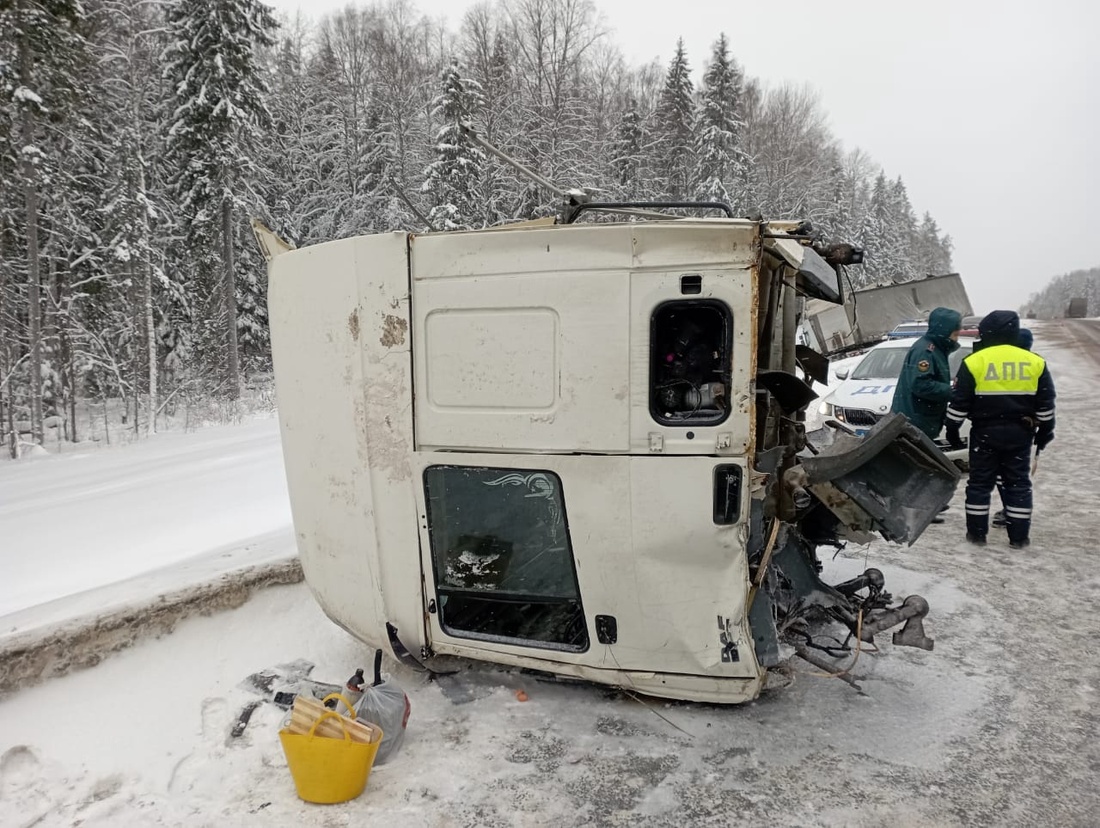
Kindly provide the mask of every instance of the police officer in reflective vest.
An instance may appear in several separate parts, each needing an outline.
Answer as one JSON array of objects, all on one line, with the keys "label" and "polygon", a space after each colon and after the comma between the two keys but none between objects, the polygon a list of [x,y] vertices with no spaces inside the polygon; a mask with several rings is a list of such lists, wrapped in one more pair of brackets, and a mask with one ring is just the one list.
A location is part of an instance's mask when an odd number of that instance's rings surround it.
[{"label": "police officer in reflective vest", "polygon": [[[1025,350],[1031,351],[1033,344],[1033,334],[1031,330],[1021,326],[1017,345]],[[1003,508],[993,514],[991,521],[991,525],[996,528],[1005,528],[1006,524],[1004,509]],[[1002,504],[1004,503],[1003,483],[998,476],[997,487]]]},{"label": "police officer in reflective vest", "polygon": [[966,488],[967,541],[985,545],[989,519],[991,494],[999,474],[1002,480],[1007,532],[1012,549],[1028,547],[1032,509],[1032,490],[1029,474],[1033,441],[1038,454],[1054,439],[1055,413],[1055,388],[1044,358],[1019,347],[1019,317],[1014,311],[994,311],[981,320],[974,352],[964,360],[947,413],[946,432],[951,447],[962,447],[958,429],[968,416],[972,422],[969,444],[970,475]]}]

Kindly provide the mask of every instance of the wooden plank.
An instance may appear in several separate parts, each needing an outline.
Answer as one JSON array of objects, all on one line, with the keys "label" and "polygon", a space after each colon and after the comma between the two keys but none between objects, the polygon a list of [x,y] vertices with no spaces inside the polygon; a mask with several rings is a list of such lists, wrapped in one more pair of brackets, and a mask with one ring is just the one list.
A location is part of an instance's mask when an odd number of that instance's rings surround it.
[{"label": "wooden plank", "polygon": [[[344,738],[344,727],[352,740],[360,743],[369,744],[381,740],[381,730],[369,722],[354,720],[346,716],[340,715],[340,720],[330,717],[322,721],[317,727],[316,735],[330,738]],[[286,729],[293,734],[307,735],[314,724],[324,712],[332,712],[319,700],[300,695],[296,697]]]},{"label": "wooden plank", "polygon": [[[352,741],[368,744],[378,740],[377,731],[369,726],[354,723],[344,717],[341,722],[330,718],[321,722],[315,731],[316,735],[323,737],[343,739],[345,730],[340,724],[346,725],[348,735]],[[293,733],[307,736],[317,719],[309,716],[301,716],[296,718],[292,717],[287,729]]]}]

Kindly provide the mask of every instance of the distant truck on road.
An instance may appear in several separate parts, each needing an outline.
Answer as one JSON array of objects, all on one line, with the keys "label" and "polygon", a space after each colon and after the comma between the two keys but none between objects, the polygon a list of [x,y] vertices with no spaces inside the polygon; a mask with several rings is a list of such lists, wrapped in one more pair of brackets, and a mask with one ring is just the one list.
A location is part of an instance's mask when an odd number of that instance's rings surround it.
[{"label": "distant truck on road", "polygon": [[1088,316],[1088,300],[1084,297],[1078,297],[1070,300],[1066,307],[1065,318],[1084,318]]}]

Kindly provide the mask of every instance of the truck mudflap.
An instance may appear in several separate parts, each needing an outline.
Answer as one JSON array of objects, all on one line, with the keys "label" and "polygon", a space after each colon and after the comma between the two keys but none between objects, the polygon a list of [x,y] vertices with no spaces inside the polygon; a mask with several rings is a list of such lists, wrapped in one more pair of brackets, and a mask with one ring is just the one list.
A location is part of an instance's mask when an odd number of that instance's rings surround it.
[{"label": "truck mudflap", "polygon": [[800,458],[800,465],[791,469],[789,482],[797,492],[809,491],[837,517],[852,539],[861,539],[860,534],[878,530],[886,540],[911,546],[952,498],[961,475],[960,471],[927,436],[900,414],[889,414],[862,437],[839,431],[830,445],[817,449],[817,453]]}]

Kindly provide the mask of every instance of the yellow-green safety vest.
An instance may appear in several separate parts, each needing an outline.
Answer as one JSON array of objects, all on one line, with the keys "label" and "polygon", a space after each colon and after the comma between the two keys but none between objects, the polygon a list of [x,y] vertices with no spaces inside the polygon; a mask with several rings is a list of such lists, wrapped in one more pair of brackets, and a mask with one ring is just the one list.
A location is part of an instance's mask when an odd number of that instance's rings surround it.
[{"label": "yellow-green safety vest", "polygon": [[977,351],[966,358],[964,363],[974,378],[976,395],[1033,395],[1037,392],[1039,379],[1045,368],[1045,360],[1036,354],[1011,345],[997,345]]}]

